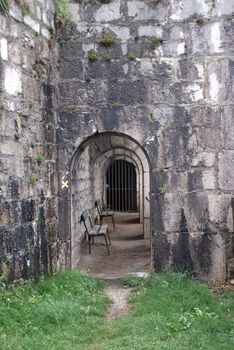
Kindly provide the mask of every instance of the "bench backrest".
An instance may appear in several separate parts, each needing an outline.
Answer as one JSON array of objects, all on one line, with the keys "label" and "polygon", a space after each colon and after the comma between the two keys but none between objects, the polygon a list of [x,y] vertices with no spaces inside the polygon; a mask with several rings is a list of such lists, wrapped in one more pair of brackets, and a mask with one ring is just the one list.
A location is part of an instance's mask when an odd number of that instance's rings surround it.
[{"label": "bench backrest", "polygon": [[93,226],[91,215],[91,209],[87,209],[81,214],[80,221],[81,223],[82,221],[84,225],[86,230],[86,232],[89,236],[90,231],[92,230]]}]

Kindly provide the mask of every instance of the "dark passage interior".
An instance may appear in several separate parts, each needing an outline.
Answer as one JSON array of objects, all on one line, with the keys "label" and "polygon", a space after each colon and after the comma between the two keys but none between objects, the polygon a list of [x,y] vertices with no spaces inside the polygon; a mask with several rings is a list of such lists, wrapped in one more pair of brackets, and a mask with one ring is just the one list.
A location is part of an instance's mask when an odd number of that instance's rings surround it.
[{"label": "dark passage interior", "polygon": [[136,179],[136,171],[135,166],[131,163],[125,160],[116,160],[111,162],[106,172],[106,199],[108,207],[115,211],[126,212],[137,212],[137,202]]}]

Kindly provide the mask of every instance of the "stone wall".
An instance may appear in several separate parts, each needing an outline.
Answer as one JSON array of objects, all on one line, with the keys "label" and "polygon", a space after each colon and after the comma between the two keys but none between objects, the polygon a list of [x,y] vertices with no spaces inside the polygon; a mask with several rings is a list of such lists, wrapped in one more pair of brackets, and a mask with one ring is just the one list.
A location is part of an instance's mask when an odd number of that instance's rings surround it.
[{"label": "stone wall", "polygon": [[[94,133],[110,131],[123,133],[134,138],[148,154],[151,164],[151,214],[154,248],[154,264],[157,272],[171,267],[194,270],[200,278],[221,282],[225,279],[228,259],[232,257],[232,233],[231,197],[234,191],[233,106],[233,20],[234,4],[228,0],[176,1],[158,0],[136,1],[113,0],[106,4],[84,0],[81,4],[70,2],[72,24],[62,31],[58,44],[60,57],[58,87],[59,107],[58,143],[60,160],[58,165],[61,173],[70,170],[70,160],[82,141]],[[71,214],[67,211],[67,225]]]},{"label": "stone wall", "polygon": [[71,22],[67,27],[62,27],[55,37],[56,41],[51,37],[54,30],[54,1],[32,0],[23,1],[12,0],[9,15],[0,15],[0,194],[0,247],[1,269],[5,278],[12,279],[55,270],[62,267],[75,266],[79,258],[79,246],[82,233],[79,224],[79,212],[72,212],[72,198],[78,211],[93,205],[94,197],[103,192],[101,175],[105,169],[102,161],[90,166],[98,151],[94,139],[108,158],[112,155],[113,139],[120,157],[128,155],[142,166],[142,193],[149,189],[149,172],[144,170],[150,166],[150,207],[144,196],[140,205],[145,211],[144,226],[153,232],[152,245],[154,269],[159,272],[171,268],[188,269],[196,272],[198,277],[219,283],[225,281],[227,268],[231,277],[234,273],[228,266],[233,266],[233,228],[231,202],[234,190],[234,153],[233,90],[234,62],[233,58],[234,4],[228,0],[128,0],[92,1],[70,2]]},{"label": "stone wall", "polygon": [[51,34],[54,30],[54,0],[19,1],[11,0],[9,14],[3,15],[0,11],[0,146],[0,251],[1,271],[5,279],[14,279],[40,274],[52,269],[53,255],[53,243],[57,236],[56,225],[57,215],[54,211],[54,195],[57,190],[55,171],[56,148],[55,129],[54,81],[52,66],[54,62],[51,52],[53,45]]}]

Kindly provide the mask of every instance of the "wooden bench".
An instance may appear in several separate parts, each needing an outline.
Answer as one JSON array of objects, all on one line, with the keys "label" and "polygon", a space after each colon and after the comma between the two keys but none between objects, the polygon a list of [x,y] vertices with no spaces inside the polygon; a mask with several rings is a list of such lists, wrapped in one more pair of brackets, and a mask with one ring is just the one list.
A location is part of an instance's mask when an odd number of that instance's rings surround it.
[{"label": "wooden bench", "polygon": [[91,255],[91,239],[93,244],[94,244],[94,238],[97,237],[103,236],[104,237],[108,253],[110,255],[109,245],[111,245],[111,243],[108,229],[108,225],[94,225],[92,221],[91,213],[91,209],[87,209],[81,214],[80,221],[81,223],[82,221],[85,227],[86,233],[88,240],[89,248],[89,252]]},{"label": "wooden bench", "polygon": [[104,209],[102,204],[100,200],[96,200],[95,203],[95,207],[97,208],[100,219],[100,223],[103,224],[103,218],[107,217],[111,217],[112,219],[112,223],[115,231],[114,213],[110,208],[108,208]]}]

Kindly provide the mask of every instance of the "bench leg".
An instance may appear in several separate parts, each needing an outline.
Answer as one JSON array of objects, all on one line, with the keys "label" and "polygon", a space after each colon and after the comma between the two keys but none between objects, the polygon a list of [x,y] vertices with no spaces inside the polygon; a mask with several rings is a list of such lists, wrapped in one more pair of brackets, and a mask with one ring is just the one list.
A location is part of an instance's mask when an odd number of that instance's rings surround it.
[{"label": "bench leg", "polygon": [[107,233],[109,244],[110,246],[111,244],[110,235],[109,234],[109,230],[107,228]]},{"label": "bench leg", "polygon": [[91,253],[91,247],[90,240],[91,242],[91,237],[88,237],[89,253],[90,255]]},{"label": "bench leg", "polygon": [[115,224],[114,219],[114,215],[112,215],[112,221],[114,229],[115,231]]},{"label": "bench leg", "polygon": [[108,253],[110,256],[110,252],[108,244],[106,235],[104,235],[105,240]]}]

